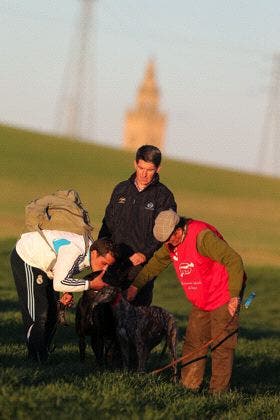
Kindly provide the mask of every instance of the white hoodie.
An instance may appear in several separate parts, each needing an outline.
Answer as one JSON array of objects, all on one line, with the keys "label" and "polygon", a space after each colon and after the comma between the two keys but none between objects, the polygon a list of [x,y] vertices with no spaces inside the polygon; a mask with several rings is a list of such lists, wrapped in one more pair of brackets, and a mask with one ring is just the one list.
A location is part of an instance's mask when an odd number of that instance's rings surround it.
[{"label": "white hoodie", "polygon": [[21,259],[29,265],[40,269],[46,273],[50,279],[53,279],[53,287],[55,291],[66,292],[80,292],[89,289],[89,281],[82,279],[76,279],[72,276],[90,267],[89,249],[85,256],[85,242],[83,236],[74,233],[51,230],[44,230],[43,233],[47,240],[47,243],[38,232],[30,232],[22,234],[16,245],[16,250]]}]

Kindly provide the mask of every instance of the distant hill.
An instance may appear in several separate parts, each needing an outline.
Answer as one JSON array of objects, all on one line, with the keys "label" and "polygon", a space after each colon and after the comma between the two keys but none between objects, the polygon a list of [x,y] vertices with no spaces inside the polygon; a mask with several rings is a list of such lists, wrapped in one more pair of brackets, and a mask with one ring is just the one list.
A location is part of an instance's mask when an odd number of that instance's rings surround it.
[{"label": "distant hill", "polygon": [[[26,131],[0,125],[0,148],[1,154],[0,191],[0,238],[17,237],[24,225],[24,205],[34,198],[59,189],[73,188],[79,191],[82,199],[89,211],[97,235],[105,208],[114,185],[118,182],[127,178],[133,171],[134,154],[126,151]],[[280,180],[239,172],[193,164],[164,158],[160,175],[163,182],[173,191],[177,201],[179,214],[206,220],[216,226],[224,235],[227,240],[243,257],[246,264],[275,265],[280,267]]]}]

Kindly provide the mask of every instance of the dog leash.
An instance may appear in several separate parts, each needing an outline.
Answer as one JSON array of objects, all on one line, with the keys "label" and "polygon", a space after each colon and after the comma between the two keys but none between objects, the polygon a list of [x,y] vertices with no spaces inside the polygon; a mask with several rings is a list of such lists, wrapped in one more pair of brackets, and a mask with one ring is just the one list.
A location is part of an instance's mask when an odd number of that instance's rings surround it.
[{"label": "dog leash", "polygon": [[150,373],[155,375],[169,368],[174,366],[189,357],[193,355],[202,349],[209,346],[211,344],[219,338],[233,321],[235,318],[239,313],[240,308],[236,310],[234,314],[220,332],[213,338],[198,348],[183,356],[173,361],[167,365],[161,368],[155,370]]},{"label": "dog leash", "polygon": [[251,292],[245,301],[242,305],[242,300],[239,305],[239,306],[232,317],[220,332],[221,333],[217,334],[214,338],[205,343],[197,349],[173,361],[169,364],[161,368],[155,370],[150,373],[152,374],[157,374],[169,368],[174,366],[190,356],[196,353],[200,350],[206,347],[207,347],[219,338],[223,333],[226,328],[232,323],[235,318],[239,313],[242,306],[246,309],[248,309],[256,295],[256,293],[255,292]]}]

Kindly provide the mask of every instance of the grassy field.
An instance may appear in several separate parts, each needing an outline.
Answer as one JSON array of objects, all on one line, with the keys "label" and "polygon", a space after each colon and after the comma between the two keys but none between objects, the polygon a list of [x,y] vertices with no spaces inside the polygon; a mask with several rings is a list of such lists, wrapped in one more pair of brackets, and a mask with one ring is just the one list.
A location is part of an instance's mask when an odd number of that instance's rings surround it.
[{"label": "grassy field", "polygon": [[[250,308],[241,310],[241,328],[231,392],[219,397],[212,397],[204,390],[200,395],[193,395],[176,385],[171,384],[169,373],[156,377],[147,373],[141,375],[124,372],[99,371],[88,347],[86,364],[81,365],[78,358],[78,347],[73,325],[74,311],[69,313],[70,327],[59,328],[56,338],[57,348],[46,366],[36,369],[25,360],[25,349],[16,294],[9,266],[9,254],[24,224],[24,205],[33,198],[57,189],[76,188],[88,208],[97,234],[112,187],[119,181],[128,177],[132,170],[133,154],[100,146],[40,135],[6,127],[0,127],[0,146],[1,160],[0,186],[2,193],[0,197],[0,292],[1,364],[0,419],[42,419],[48,416],[61,419],[89,419],[94,418],[115,419],[253,419],[279,419],[279,381],[280,373],[279,314],[280,220],[280,180],[191,164],[165,159],[160,177],[174,192],[181,214],[203,219],[217,226],[229,242],[243,257],[248,277],[247,295],[251,290],[256,291],[257,297]],[[175,315],[180,330],[179,354],[190,307],[185,299],[171,268],[159,277],[156,286],[154,303],[165,307]],[[153,353],[148,365],[148,372],[167,363],[168,357],[160,358],[160,348]],[[209,379],[209,370],[206,379],[206,386]]]},{"label": "grassy field", "polygon": [[[74,188],[78,190],[89,211],[97,232],[113,187],[119,181],[127,178],[133,170],[134,154],[109,148],[36,134],[0,126],[0,154],[1,158],[0,175],[0,221],[0,238],[17,236],[24,226],[24,205],[34,198],[58,189]],[[173,190],[180,214],[206,220],[216,226],[224,235],[232,246],[243,256],[245,263],[262,265],[267,264],[280,266],[280,252],[279,248],[280,238],[280,179],[264,177],[164,159],[161,174],[161,180]]]},{"label": "grassy field", "polygon": [[[11,277],[8,261],[9,252],[13,242],[1,240],[0,245],[0,260],[1,272],[6,274],[0,286],[1,328],[1,345],[0,349],[1,369],[0,404],[1,408],[0,419],[43,419],[47,417],[63,419],[89,419],[93,418],[116,419],[243,419],[278,419],[280,399],[279,392],[279,368],[280,356],[278,304],[275,285],[280,277],[277,269],[248,268],[249,280],[247,295],[253,289],[258,295],[250,307],[241,311],[241,328],[232,383],[232,392],[218,397],[213,397],[207,394],[206,389],[199,395],[194,395],[171,382],[169,372],[156,377],[148,373],[139,375],[121,371],[99,371],[89,345],[85,365],[79,362],[77,338],[74,331],[74,310],[67,315],[71,326],[59,328],[56,337],[56,349],[46,366],[39,369],[25,361],[25,349],[15,289]],[[179,353],[181,348],[189,307],[171,269],[161,275],[157,282],[155,294],[155,303],[165,307],[174,313],[178,324],[180,340]],[[153,352],[148,364],[148,372],[166,364],[169,360],[167,356],[160,358],[160,348]],[[210,380],[208,371],[205,385]]]}]

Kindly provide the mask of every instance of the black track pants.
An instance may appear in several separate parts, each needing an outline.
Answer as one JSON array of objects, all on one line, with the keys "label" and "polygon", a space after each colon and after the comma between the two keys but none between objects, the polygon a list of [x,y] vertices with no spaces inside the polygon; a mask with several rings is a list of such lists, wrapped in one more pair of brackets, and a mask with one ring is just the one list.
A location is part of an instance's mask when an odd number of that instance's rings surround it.
[{"label": "black track pants", "polygon": [[42,270],[29,265],[22,260],[14,249],[11,254],[11,266],[20,304],[24,329],[29,356],[31,358],[40,361],[46,361],[49,348],[56,328],[57,318],[57,301],[60,293],[54,292],[52,282]]}]

